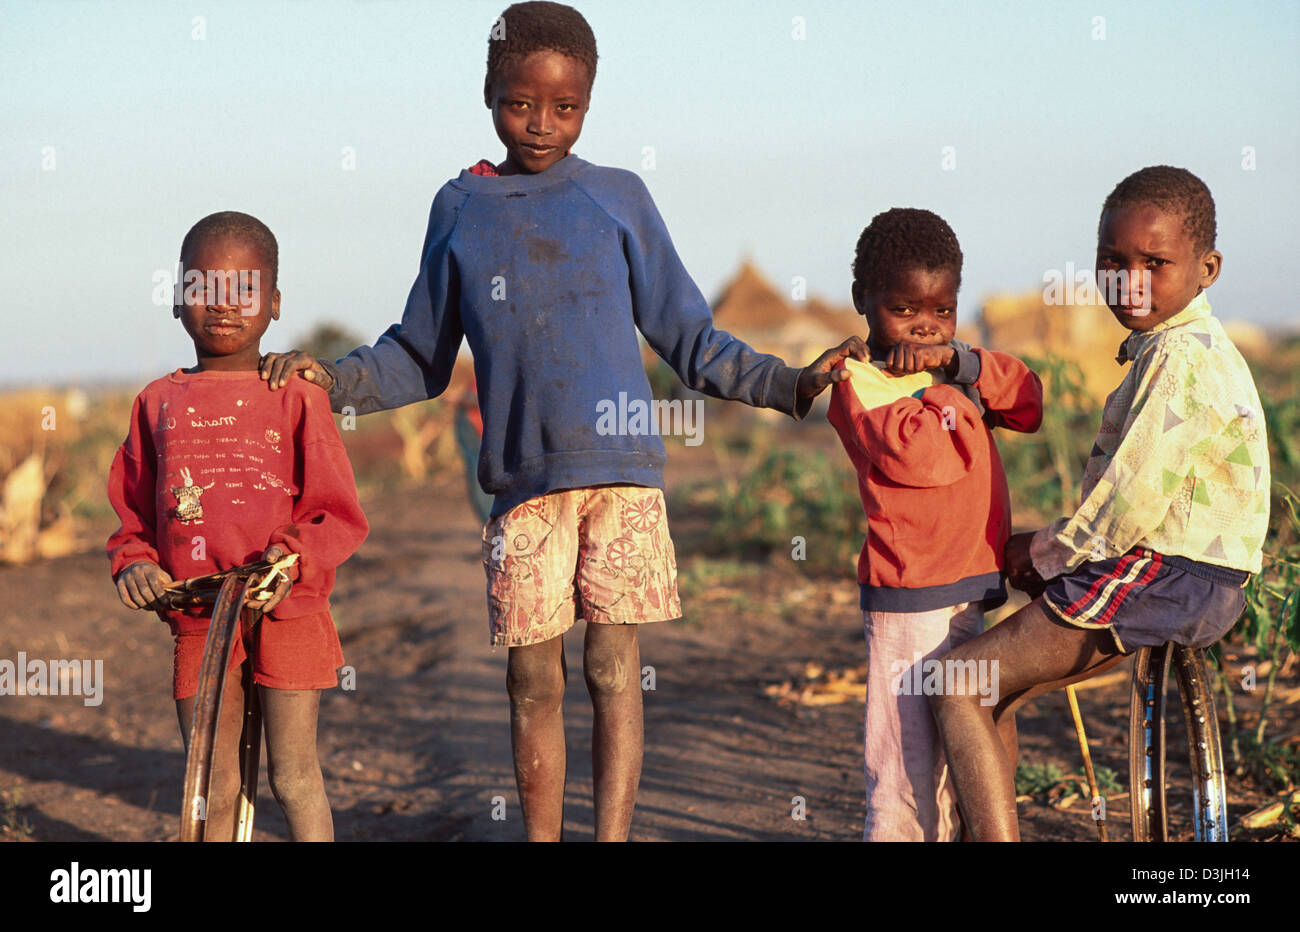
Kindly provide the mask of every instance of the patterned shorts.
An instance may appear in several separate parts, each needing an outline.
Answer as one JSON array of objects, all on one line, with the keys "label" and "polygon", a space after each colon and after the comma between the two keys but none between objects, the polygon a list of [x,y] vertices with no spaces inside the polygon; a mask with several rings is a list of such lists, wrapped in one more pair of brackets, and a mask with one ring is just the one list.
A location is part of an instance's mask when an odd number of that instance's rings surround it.
[{"label": "patterned shorts", "polygon": [[1139,547],[1120,557],[1085,563],[1070,573],[1049,581],[1042,597],[1044,607],[1061,620],[1073,626],[1091,629],[1109,629],[1120,651],[1127,654],[1141,647],[1161,645],[1168,641],[1195,648],[1204,648],[1218,641],[1234,625],[1245,605],[1244,587],[1250,574]]},{"label": "patterned shorts", "polygon": [[589,622],[608,624],[639,624],[681,617],[674,549],[668,532],[663,491],[637,486],[605,486],[556,491],[536,497],[489,521],[483,531],[482,552],[487,581],[490,636],[492,645],[521,646],[547,641],[566,632],[580,615]]}]

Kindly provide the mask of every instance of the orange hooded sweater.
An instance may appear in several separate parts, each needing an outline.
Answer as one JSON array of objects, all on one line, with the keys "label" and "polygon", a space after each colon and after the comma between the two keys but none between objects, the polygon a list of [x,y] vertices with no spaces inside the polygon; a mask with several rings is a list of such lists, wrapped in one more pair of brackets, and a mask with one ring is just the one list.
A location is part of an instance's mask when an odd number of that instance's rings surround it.
[{"label": "orange hooded sweater", "polygon": [[931,371],[894,379],[872,366],[849,359],[840,364],[849,368],[852,377],[834,385],[828,414],[856,470],[861,500],[868,519],[868,533],[859,560],[860,606],[866,611],[923,612],[967,602],[983,602],[987,611],[1006,600],[1002,573],[1003,549],[1010,532],[1009,493],[1002,464],[990,428],[1000,426],[1027,433],[1037,431],[1042,419],[1042,389],[1038,377],[1016,357],[956,343],[959,365],[951,384],[940,383]]}]

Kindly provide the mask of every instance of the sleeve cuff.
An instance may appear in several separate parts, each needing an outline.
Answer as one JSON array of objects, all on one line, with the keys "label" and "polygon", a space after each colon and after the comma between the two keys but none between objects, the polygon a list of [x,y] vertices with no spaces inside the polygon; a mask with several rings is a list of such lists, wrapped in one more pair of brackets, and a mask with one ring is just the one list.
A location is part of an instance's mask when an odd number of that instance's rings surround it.
[{"label": "sleeve cuff", "polygon": [[327,373],[331,379],[331,385],[327,393],[331,401],[332,408],[337,412],[337,403],[341,398],[339,368],[335,362],[320,358],[316,361]]},{"label": "sleeve cuff", "polygon": [[955,384],[972,385],[978,381],[981,373],[981,362],[978,353],[973,350],[954,349],[958,362],[957,371],[952,380]]},{"label": "sleeve cuff", "polygon": [[1055,538],[1067,519],[1059,519],[1052,524],[1035,532],[1030,544],[1030,558],[1036,572],[1044,579],[1050,579],[1068,572],[1073,554]]},{"label": "sleeve cuff", "polygon": [[141,563],[149,563],[156,566],[159,565],[156,557],[151,557],[146,554],[139,554],[124,559],[120,561],[115,570],[111,570],[111,577],[115,583],[120,575],[126,570],[135,565]]},{"label": "sleeve cuff", "polygon": [[796,394],[798,377],[801,370],[781,364],[774,371],[768,386],[765,399],[765,406],[782,412],[791,416],[796,420],[801,420],[807,415],[808,410],[798,411]]}]

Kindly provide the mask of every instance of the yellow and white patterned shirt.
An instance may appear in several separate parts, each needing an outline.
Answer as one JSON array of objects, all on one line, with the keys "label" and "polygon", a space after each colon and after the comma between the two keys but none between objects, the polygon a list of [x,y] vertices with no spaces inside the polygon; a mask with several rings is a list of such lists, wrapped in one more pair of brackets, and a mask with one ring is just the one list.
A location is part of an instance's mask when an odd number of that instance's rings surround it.
[{"label": "yellow and white patterned shirt", "polygon": [[1082,563],[1120,556],[1137,546],[1206,563],[1256,573],[1261,570],[1262,546],[1269,519],[1270,485],[1269,458],[1264,417],[1253,378],[1243,358],[1214,317],[1204,292],[1176,315],[1147,332],[1132,332],[1121,346],[1118,361],[1133,363],[1122,382],[1106,401],[1100,431],[1091,452],[1081,486],[1082,503],[1072,517],[1059,519],[1035,534],[1030,550],[1034,567],[1045,579],[1070,571]]}]

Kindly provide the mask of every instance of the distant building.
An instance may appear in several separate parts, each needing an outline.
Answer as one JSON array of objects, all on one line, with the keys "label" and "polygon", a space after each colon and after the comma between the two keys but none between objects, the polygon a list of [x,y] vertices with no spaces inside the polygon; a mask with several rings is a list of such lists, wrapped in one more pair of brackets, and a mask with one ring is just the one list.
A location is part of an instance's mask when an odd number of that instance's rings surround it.
[{"label": "distant building", "polygon": [[1116,320],[1108,308],[1100,304],[1061,305],[1045,306],[1042,289],[1012,294],[1005,293],[992,296],[985,301],[979,321],[981,344],[1020,357],[1043,357],[1051,355],[1074,362],[1080,367],[1088,394],[1097,401],[1103,400],[1121,381],[1125,370],[1114,360],[1120,345],[1128,333]]},{"label": "distant building", "polygon": [[[715,325],[733,334],[761,351],[781,356],[792,366],[806,365],[827,349],[841,343],[853,335],[867,336],[867,321],[849,304],[834,305],[812,295],[805,301],[792,300],[746,260],[712,303]],[[977,327],[963,323],[958,329],[958,338],[977,343]]]},{"label": "distant building", "polygon": [[793,366],[806,365],[829,347],[839,344],[854,334],[866,335],[866,321],[849,305],[836,307],[813,297],[801,302],[791,300],[754,266],[746,260],[712,303],[716,327],[731,333],[760,351],[780,356]]}]

